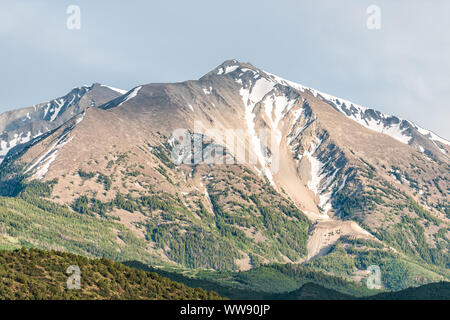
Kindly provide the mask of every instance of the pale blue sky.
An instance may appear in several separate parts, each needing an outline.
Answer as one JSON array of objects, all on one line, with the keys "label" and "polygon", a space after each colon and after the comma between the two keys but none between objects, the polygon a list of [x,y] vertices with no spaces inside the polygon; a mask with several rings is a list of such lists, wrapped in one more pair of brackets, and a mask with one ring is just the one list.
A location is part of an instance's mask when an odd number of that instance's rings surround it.
[{"label": "pale blue sky", "polygon": [[[376,1],[372,0],[334,1],[281,1],[124,1],[78,0],[40,1],[0,0],[0,112],[31,105],[65,94],[73,87],[97,82],[125,89],[150,82],[172,82],[198,78],[225,60],[235,58],[285,78],[352,101],[411,120],[450,140],[450,18],[450,0],[425,1],[419,0]],[[71,3],[81,7],[81,30],[66,29],[66,9]],[[367,7],[373,3],[381,8],[381,31],[366,29]]]}]

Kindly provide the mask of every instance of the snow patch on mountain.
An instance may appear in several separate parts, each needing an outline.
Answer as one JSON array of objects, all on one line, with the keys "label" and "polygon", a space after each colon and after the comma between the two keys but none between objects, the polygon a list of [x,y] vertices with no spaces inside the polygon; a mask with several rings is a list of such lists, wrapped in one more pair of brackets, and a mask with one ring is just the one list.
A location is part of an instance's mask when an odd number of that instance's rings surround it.
[{"label": "snow patch on mountain", "polygon": [[103,85],[100,86],[105,87],[112,90],[117,92],[123,95],[124,94],[125,94],[129,91],[121,89],[105,85],[101,84]]},{"label": "snow patch on mountain", "polygon": [[260,102],[264,97],[267,94],[273,89],[274,84],[270,82],[263,78],[261,78],[254,83],[252,87],[246,88],[241,88],[240,92],[245,108],[245,117],[250,138],[250,142],[253,149],[253,153],[256,157],[262,168],[263,172],[273,186],[274,184],[273,178],[271,170],[267,166],[269,162],[264,155],[261,145],[261,141],[255,130],[255,125],[254,120],[256,116],[254,112],[254,108],[258,102]]},{"label": "snow patch on mountain", "polygon": [[224,68],[226,69],[220,68],[217,74],[219,75],[222,74],[227,74],[232,72],[239,68],[238,64],[233,66],[228,66]]},{"label": "snow patch on mountain", "polygon": [[61,98],[61,99],[54,100],[57,106],[49,111],[53,113],[50,120],[50,121],[54,121],[58,115],[64,105],[65,101],[65,100]]},{"label": "snow patch on mountain", "polygon": [[277,95],[273,94],[269,96],[264,100],[265,112],[271,124],[272,128],[277,129],[279,123],[283,116],[284,111],[291,108],[297,100],[289,100],[286,96],[282,95]]},{"label": "snow patch on mountain", "polygon": [[308,188],[316,194],[320,193],[319,192],[319,186],[322,179],[322,169],[324,165],[322,162],[315,157],[313,155],[320,146],[323,141],[319,139],[315,142],[311,141],[310,145],[310,149],[305,151],[302,155],[307,157],[309,161],[310,165],[310,178],[307,184]]},{"label": "snow patch on mountain", "polygon": [[205,95],[210,95],[212,92],[212,87],[210,86],[207,88],[202,88],[203,91]]},{"label": "snow patch on mountain", "polygon": [[450,141],[448,141],[440,137],[434,133],[417,125],[415,125],[418,131],[423,135],[427,137],[432,140],[440,142],[446,145],[450,146]]},{"label": "snow patch on mountain", "polygon": [[56,160],[58,152],[61,148],[72,140],[72,136],[71,138],[68,137],[70,132],[74,129],[76,125],[80,123],[83,119],[85,112],[77,116],[74,123],[68,128],[64,132],[52,146],[40,157],[30,166],[25,170],[24,174],[33,172],[32,178],[40,180],[44,178],[49,169],[51,164]]},{"label": "snow patch on mountain", "polygon": [[31,133],[30,131],[26,133],[26,134],[22,132],[19,134],[14,134],[14,136],[10,141],[0,140],[0,157],[4,157],[11,149],[20,144],[26,143],[31,140]]},{"label": "snow patch on mountain", "polygon": [[124,99],[118,106],[119,106],[132,99],[136,97],[139,91],[142,87],[143,86],[138,86],[132,90],[126,95]]},{"label": "snow patch on mountain", "polygon": [[42,156],[31,166],[24,172],[25,174],[34,170],[33,178],[40,180],[44,177],[48,170],[50,166],[56,159],[57,154],[58,150],[72,139],[67,139],[69,131],[59,138],[55,144]]}]

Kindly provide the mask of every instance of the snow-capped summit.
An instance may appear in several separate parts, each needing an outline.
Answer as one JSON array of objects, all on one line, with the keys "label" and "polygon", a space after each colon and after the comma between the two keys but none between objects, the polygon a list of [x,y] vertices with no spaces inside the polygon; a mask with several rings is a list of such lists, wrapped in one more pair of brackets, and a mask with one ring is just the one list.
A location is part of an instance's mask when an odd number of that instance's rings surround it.
[{"label": "snow-capped summit", "polygon": [[418,150],[428,155],[440,158],[442,155],[449,156],[450,148],[450,141],[440,137],[431,131],[423,128],[411,121],[392,115],[387,114],[368,107],[361,106],[348,100],[330,95],[309,87],[285,79],[265,71],[259,69],[248,63],[242,63],[234,59],[226,61],[200,79],[204,79],[216,76],[226,76],[233,77],[235,81],[243,86],[243,89],[255,87],[255,91],[260,95],[266,90],[264,94],[269,92],[275,85],[280,85],[288,87],[304,92],[308,92],[327,103],[341,113],[365,127],[371,130],[388,135],[400,142],[413,146]]}]

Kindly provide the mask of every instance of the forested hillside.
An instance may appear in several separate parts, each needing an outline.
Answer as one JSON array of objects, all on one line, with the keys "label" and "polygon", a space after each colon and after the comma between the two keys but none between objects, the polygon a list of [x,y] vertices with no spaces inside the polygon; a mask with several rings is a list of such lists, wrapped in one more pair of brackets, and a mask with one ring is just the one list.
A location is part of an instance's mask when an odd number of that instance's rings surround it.
[{"label": "forested hillside", "polygon": [[[76,300],[83,299],[187,299],[191,300],[220,299],[219,295],[213,292],[209,292],[199,288],[194,289],[168,279],[152,272],[147,272],[129,267],[112,261],[108,259],[90,259],[75,254],[35,249],[21,249],[12,251],[0,250],[0,299],[72,299]],[[80,289],[68,289],[67,281],[71,275],[66,273],[69,266],[78,266],[81,272],[80,279]]]}]

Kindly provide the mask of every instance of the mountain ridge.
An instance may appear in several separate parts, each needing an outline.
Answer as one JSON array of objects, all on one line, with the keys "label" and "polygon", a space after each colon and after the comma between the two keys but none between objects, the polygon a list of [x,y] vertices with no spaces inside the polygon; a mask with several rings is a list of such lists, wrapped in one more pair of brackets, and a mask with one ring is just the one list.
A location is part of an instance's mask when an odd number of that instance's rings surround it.
[{"label": "mountain ridge", "polygon": [[82,112],[88,107],[97,103],[101,104],[121,94],[122,90],[95,83],[89,86],[85,85],[71,89],[66,95],[46,102],[23,108],[9,111],[0,114],[0,163],[9,151],[16,146],[22,144],[26,143],[39,136],[58,127],[71,118]]},{"label": "mountain ridge", "polygon": [[[362,125],[372,130],[386,134],[403,143],[412,144],[411,138],[406,141],[404,136],[402,137],[401,131],[405,131],[405,128],[415,130],[427,138],[433,141],[437,141],[443,144],[447,147],[450,146],[450,141],[443,138],[431,131],[423,128],[413,122],[394,115],[387,114],[370,107],[364,107],[349,100],[337,97],[289,80],[287,80],[273,74],[255,67],[250,63],[241,63],[234,59],[226,61],[199,79],[214,75],[223,75],[247,68],[256,72],[262,72],[278,82],[295,88],[301,91],[308,90],[315,96],[320,97],[338,111]],[[394,124],[398,124],[398,128],[402,129],[399,134],[396,130],[389,132],[390,127]],[[435,145],[443,154],[448,155],[448,150]],[[383,122],[382,127],[379,127],[381,121]],[[418,149],[421,144],[417,144]]]}]

